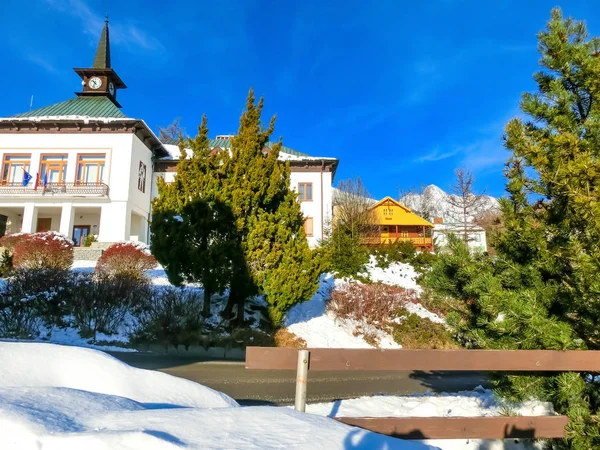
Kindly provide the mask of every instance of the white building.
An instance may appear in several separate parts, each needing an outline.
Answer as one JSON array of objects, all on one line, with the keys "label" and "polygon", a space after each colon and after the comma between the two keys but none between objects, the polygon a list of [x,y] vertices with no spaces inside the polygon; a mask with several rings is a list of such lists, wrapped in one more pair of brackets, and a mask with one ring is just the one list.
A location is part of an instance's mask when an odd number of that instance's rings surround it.
[{"label": "white building", "polygon": [[[83,246],[86,235],[95,234],[101,244],[133,239],[148,243],[152,196],[156,195],[156,178],[163,175],[167,181],[174,176],[177,163],[175,146],[161,142],[143,120],[126,117],[117,101],[117,90],[127,88],[111,66],[108,22],[105,23],[92,67],[73,69],[81,77],[83,87],[76,97],[59,103],[6,118],[0,118],[0,236],[8,233],[56,230],[72,238],[77,246]],[[324,225],[332,212],[332,184],[338,162],[335,158],[316,158],[284,147],[279,158],[291,161],[291,186],[300,192],[301,206],[306,218],[305,226],[311,245],[322,238]],[[215,147],[228,148],[228,139],[216,139]]]},{"label": "white building", "polygon": [[[447,248],[448,242],[448,237],[451,233],[461,238],[464,236],[464,224],[456,222],[441,223],[441,219],[434,219],[434,226],[432,234],[436,251],[443,251]],[[487,246],[486,231],[481,227],[471,223],[469,223],[467,232],[468,246],[471,252],[475,253],[487,251]]]}]

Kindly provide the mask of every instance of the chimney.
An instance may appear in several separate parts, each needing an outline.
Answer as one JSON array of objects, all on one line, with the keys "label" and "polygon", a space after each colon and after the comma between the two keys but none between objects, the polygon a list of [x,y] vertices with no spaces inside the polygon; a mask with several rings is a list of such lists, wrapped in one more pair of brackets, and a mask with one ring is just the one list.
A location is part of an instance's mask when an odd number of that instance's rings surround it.
[{"label": "chimney", "polygon": [[433,220],[434,225],[435,224],[443,224],[443,218],[439,217],[435,218]]}]

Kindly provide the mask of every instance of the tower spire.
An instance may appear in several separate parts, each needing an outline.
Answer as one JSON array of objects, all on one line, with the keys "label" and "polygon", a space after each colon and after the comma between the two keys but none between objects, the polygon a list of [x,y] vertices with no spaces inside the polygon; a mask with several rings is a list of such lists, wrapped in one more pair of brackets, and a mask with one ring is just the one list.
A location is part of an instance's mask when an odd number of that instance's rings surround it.
[{"label": "tower spire", "polygon": [[100,39],[95,56],[92,68],[104,69],[111,68],[110,47],[109,30],[108,23],[108,15],[106,15],[105,20],[105,24],[102,31]]}]

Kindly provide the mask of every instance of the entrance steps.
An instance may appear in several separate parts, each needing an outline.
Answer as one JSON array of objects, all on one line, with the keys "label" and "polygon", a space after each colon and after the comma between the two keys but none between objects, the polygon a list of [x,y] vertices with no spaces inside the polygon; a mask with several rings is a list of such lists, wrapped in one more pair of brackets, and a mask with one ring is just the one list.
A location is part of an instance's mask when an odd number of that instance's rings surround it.
[{"label": "entrance steps", "polygon": [[104,251],[104,248],[98,248],[93,246],[91,247],[74,247],[74,260],[86,260],[97,261],[100,257]]}]

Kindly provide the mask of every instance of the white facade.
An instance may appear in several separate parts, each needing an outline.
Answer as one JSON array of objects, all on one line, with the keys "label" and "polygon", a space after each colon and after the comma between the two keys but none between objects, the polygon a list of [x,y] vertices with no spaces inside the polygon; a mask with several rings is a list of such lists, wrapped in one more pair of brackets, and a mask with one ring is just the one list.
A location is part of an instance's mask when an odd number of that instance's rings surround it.
[{"label": "white facade", "polygon": [[[302,191],[302,195],[299,199],[305,219],[305,229],[310,247],[316,247],[324,236],[325,229],[332,219],[333,179],[337,165],[337,159],[324,157],[300,156],[286,153],[282,149],[279,160],[289,161],[291,166],[290,187],[297,192]],[[167,182],[173,182],[176,173],[174,169],[180,153],[178,147],[174,145],[164,144],[165,148],[171,156],[157,160],[159,168],[152,175],[152,197],[158,196],[157,180],[160,176]],[[171,167],[169,172],[159,167]],[[187,153],[191,156],[191,149]]]},{"label": "white facade", "polygon": [[[17,133],[0,133],[0,159],[2,166],[0,189],[0,214],[6,222],[6,233],[23,232],[33,232],[49,229],[58,231],[75,240],[88,233],[96,235],[100,242],[114,242],[124,240],[148,241],[148,219],[150,212],[151,188],[152,152],[135,134],[128,133]],[[42,170],[42,158],[64,155],[66,163],[53,173],[44,186],[44,174],[48,173]],[[26,162],[27,171],[32,177],[27,186],[23,186],[23,169],[20,164],[10,174],[10,160],[14,155]],[[138,173],[141,162],[147,169],[145,192],[138,189]],[[36,190],[36,178],[39,173],[39,177]]]},{"label": "white facade", "polygon": [[[436,251],[444,251],[447,247],[449,234],[454,234],[459,237],[462,237],[464,232],[463,230],[464,225],[460,223],[435,223],[433,230],[433,235]],[[468,247],[472,253],[485,252],[487,251],[487,244],[486,233],[484,229],[469,223],[469,229],[467,233],[468,237]]]},{"label": "white facade", "polygon": [[[177,162],[172,156],[157,159],[147,144],[134,132],[115,132],[121,121],[125,124],[134,119],[108,119],[114,132],[78,132],[60,131],[48,133],[16,131],[0,133],[0,220],[5,221],[5,233],[56,230],[74,240],[77,245],[82,245],[86,234],[94,234],[98,241],[106,243],[130,240],[148,241],[152,198],[158,195],[156,182],[159,176],[170,182],[175,178],[175,171],[155,172],[155,161],[175,167]],[[301,157],[282,153],[281,159],[289,160],[292,166],[291,188],[305,192],[301,207],[306,219],[305,228],[310,246],[315,246],[322,239],[324,227],[332,217],[332,184],[337,160],[330,158]],[[41,166],[45,158],[57,159],[60,155],[63,161],[61,166],[50,175],[46,167]],[[62,119],[45,117],[22,120],[21,125],[56,121],[58,128],[68,125],[59,123]],[[26,186],[22,186],[24,168],[33,177]],[[69,126],[74,122],[89,123],[92,118],[78,119],[68,118]],[[163,155],[174,153],[172,146],[163,145]],[[6,127],[10,119],[0,119]],[[88,163],[97,165],[89,169]],[[146,126],[145,133],[152,133]],[[152,134],[153,142],[159,142]]]}]

